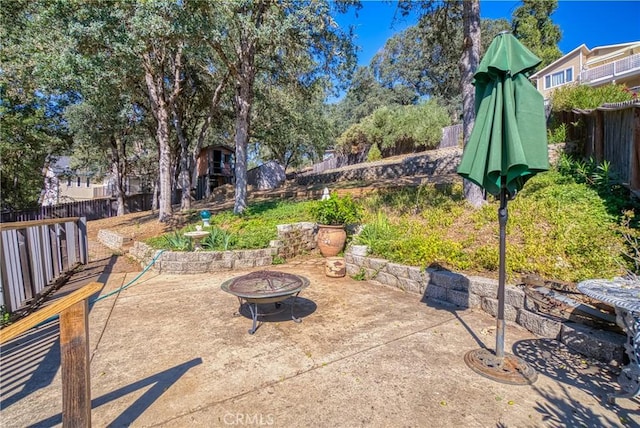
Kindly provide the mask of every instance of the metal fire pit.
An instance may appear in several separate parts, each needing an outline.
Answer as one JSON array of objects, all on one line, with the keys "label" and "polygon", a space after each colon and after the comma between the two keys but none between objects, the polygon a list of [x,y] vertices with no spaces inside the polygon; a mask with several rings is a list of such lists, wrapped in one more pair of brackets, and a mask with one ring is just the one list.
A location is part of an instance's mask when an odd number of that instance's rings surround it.
[{"label": "metal fire pit", "polygon": [[[282,302],[288,298],[293,297],[291,304],[291,319],[298,324],[302,320],[295,317],[293,312],[296,300],[300,292],[309,285],[309,280],[301,276],[287,273],[271,271],[257,271],[249,274],[229,279],[221,284],[221,289],[237,297],[240,303],[239,313],[245,304],[248,307],[252,318],[252,328],[248,330],[249,334],[254,334],[258,327],[257,321],[259,316],[266,316],[281,312]],[[263,306],[270,304],[275,304],[275,310],[268,312],[259,312],[259,305]]]}]

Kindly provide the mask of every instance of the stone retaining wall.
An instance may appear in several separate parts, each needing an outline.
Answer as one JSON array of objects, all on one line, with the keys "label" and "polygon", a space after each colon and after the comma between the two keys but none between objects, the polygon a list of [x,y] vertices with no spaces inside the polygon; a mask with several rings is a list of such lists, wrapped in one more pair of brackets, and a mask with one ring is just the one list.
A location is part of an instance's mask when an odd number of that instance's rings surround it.
[{"label": "stone retaining wall", "polygon": [[407,156],[397,161],[387,160],[351,165],[328,171],[323,173],[298,176],[296,180],[298,184],[305,185],[323,183],[334,183],[338,181],[374,181],[380,179],[393,179],[417,175],[448,175],[456,172],[462,152],[461,148],[449,148],[423,152],[412,156]]},{"label": "stone retaining wall", "polygon": [[271,265],[276,249],[241,250],[231,251],[213,251],[179,252],[155,250],[143,243],[136,241],[129,251],[130,255],[138,260],[145,266],[149,264],[156,258],[155,262],[151,268],[159,273],[182,274],[195,274],[243,269]]},{"label": "stone retaining wall", "polygon": [[298,223],[278,225],[277,230],[278,239],[270,242],[270,246],[277,249],[277,255],[286,259],[307,253],[316,249],[317,245],[316,237],[317,235],[317,224],[310,222],[302,222]]},{"label": "stone retaining wall", "polygon": [[[373,181],[383,179],[396,179],[420,175],[431,175],[435,176],[455,174],[462,155],[462,149],[457,147],[431,150],[397,159],[383,159],[378,161],[344,166],[321,173],[309,173],[298,175],[296,180],[299,185],[326,184],[342,181]],[[558,144],[548,146],[550,164],[555,164],[562,153],[576,152],[576,145]]]},{"label": "stone retaining wall", "polygon": [[130,238],[109,230],[99,230],[97,238],[99,242],[110,248],[114,250],[122,250],[125,246],[130,244],[132,240]]},{"label": "stone retaining wall", "polygon": [[[444,270],[418,268],[396,264],[383,259],[353,255],[347,251],[345,255],[347,274],[394,287],[423,296],[427,299],[464,308],[480,309],[496,317],[498,305],[497,295],[498,281],[490,279],[465,275]],[[521,288],[508,284],[505,289],[505,320],[519,324],[538,336],[550,338],[558,340],[582,354],[613,365],[619,365],[623,362],[625,337],[616,333],[600,330],[547,315],[538,311],[535,303],[529,300]]]},{"label": "stone retaining wall", "polygon": [[308,222],[283,225],[278,225],[278,239],[270,242],[270,248],[253,250],[215,251],[179,252],[155,250],[146,244],[136,241],[129,250],[129,254],[136,259],[145,267],[155,260],[151,268],[159,273],[190,274],[225,271],[272,265],[274,256],[288,258],[307,253],[316,248],[316,238],[317,224]]}]

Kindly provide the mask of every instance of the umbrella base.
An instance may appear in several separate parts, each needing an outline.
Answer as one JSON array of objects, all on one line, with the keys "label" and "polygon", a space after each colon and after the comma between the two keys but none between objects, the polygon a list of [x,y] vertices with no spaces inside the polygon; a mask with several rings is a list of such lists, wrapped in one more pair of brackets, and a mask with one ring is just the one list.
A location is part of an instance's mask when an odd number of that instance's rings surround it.
[{"label": "umbrella base", "polygon": [[482,348],[476,350],[470,351],[464,356],[465,363],[475,372],[483,376],[498,382],[515,385],[532,385],[537,379],[537,372],[533,369],[523,360],[513,355],[505,353],[504,358],[498,358],[493,351]]}]

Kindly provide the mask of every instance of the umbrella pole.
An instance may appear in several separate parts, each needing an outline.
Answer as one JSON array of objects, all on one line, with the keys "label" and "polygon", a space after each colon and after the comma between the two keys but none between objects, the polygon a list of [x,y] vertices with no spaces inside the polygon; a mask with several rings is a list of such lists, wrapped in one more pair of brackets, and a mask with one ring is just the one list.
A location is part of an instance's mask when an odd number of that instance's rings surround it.
[{"label": "umbrella pole", "polygon": [[495,351],[496,357],[500,359],[504,358],[504,346],[505,324],[504,310],[505,302],[506,263],[506,226],[508,218],[507,199],[507,192],[506,187],[502,186],[500,194],[500,205],[498,210],[499,230],[499,269],[498,294],[497,327],[496,325],[496,347]]},{"label": "umbrella pole", "polygon": [[495,353],[486,348],[482,348],[467,352],[464,358],[467,365],[473,370],[479,374],[493,380],[504,383],[518,385],[531,385],[537,380],[537,372],[523,360],[513,354],[505,354],[504,349],[505,321],[504,317],[505,301],[506,266],[506,226],[508,217],[507,206],[508,194],[504,181],[500,193],[500,206],[498,211],[499,223],[499,269],[496,344]]}]

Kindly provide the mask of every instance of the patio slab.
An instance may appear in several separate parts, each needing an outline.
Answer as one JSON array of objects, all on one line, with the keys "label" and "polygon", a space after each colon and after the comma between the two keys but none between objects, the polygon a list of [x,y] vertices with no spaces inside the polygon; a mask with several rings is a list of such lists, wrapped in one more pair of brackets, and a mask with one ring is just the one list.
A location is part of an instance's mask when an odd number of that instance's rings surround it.
[{"label": "patio slab", "polygon": [[[235,315],[239,300],[219,288],[224,280],[253,270],[182,276],[147,272],[120,293],[93,303],[90,315],[92,421],[94,426],[179,427],[195,426],[354,427],[413,427],[438,426],[487,427],[589,426],[606,427],[640,426],[639,400],[621,400],[613,407],[603,398],[618,387],[610,368],[586,359],[555,341],[537,338],[517,325],[507,325],[506,349],[529,362],[540,374],[532,386],[512,386],[488,380],[469,369],[463,359],[466,352],[484,346],[493,349],[495,342],[495,319],[481,311],[436,305],[408,292],[351,279],[325,277],[322,259],[308,259],[268,268],[307,276],[312,284],[300,294],[294,313],[304,319],[299,325],[290,320],[288,309],[264,322],[253,336],[247,333],[252,321],[245,315]],[[0,417],[2,427],[61,426],[61,393],[57,320],[49,322],[7,344],[2,350]],[[101,296],[131,282],[138,273],[112,273],[108,275]]]}]

